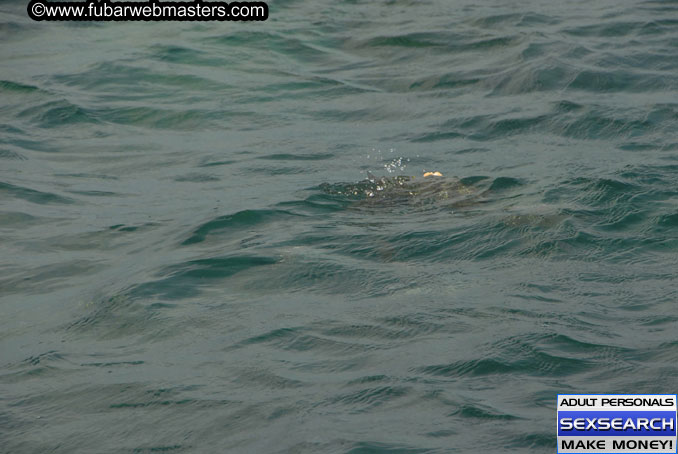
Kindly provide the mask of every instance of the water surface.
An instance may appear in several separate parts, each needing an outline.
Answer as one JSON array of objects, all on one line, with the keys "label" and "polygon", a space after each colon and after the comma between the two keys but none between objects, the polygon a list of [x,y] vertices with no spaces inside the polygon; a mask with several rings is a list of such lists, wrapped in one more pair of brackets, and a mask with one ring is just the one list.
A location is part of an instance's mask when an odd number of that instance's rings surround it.
[{"label": "water surface", "polygon": [[[270,1],[270,19],[260,23],[36,23],[27,18],[24,2],[0,1],[0,354],[0,450],[9,453],[214,453],[369,453],[554,452],[556,393],[675,393],[678,220],[678,8],[674,1],[525,2],[415,1]],[[397,186],[379,189],[368,177],[420,176],[431,169],[443,172],[443,179],[419,192]]]}]

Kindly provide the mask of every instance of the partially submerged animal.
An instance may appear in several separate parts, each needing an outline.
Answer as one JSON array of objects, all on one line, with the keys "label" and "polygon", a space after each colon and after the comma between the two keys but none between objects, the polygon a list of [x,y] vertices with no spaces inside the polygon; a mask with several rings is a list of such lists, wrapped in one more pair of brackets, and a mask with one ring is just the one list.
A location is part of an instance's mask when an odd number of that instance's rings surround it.
[{"label": "partially submerged animal", "polygon": [[383,207],[404,206],[426,208],[434,206],[456,208],[478,202],[481,195],[472,187],[463,183],[459,179],[444,177],[441,172],[435,171],[433,172],[425,172],[422,177],[409,176],[377,177],[368,171],[367,178],[357,183],[341,184],[325,184],[320,186],[325,193],[337,195],[343,195],[357,200],[357,205],[363,207]]},{"label": "partially submerged animal", "polygon": [[490,178],[477,176],[461,179],[445,177],[439,172],[425,172],[422,177],[407,176],[377,177],[368,172],[367,178],[356,183],[321,184],[322,191],[348,208],[373,214],[381,213],[389,215],[427,212],[434,215],[442,212],[485,216],[489,225],[500,223],[509,228],[529,232],[535,229],[550,229],[559,225],[569,216],[561,211],[558,206],[540,203],[538,197],[523,194],[525,190],[524,183],[518,179],[507,177]]}]

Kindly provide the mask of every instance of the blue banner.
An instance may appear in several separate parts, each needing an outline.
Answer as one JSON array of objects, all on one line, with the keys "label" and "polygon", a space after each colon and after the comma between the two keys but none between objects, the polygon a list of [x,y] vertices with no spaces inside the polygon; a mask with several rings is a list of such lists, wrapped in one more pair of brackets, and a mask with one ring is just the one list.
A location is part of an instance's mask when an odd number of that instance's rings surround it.
[{"label": "blue banner", "polygon": [[558,411],[558,436],[676,436],[676,411],[583,411]]}]

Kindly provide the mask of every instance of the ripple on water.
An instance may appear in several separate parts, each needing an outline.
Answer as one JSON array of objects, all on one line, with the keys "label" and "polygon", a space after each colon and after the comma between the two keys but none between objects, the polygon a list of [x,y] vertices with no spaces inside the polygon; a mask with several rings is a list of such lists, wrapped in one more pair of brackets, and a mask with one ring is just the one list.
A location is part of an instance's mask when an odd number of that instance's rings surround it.
[{"label": "ripple on water", "polygon": [[[268,22],[228,28],[206,22],[127,24],[32,23],[21,5],[0,1],[0,37],[5,45],[0,63],[0,278],[2,362],[0,381],[7,389],[0,402],[3,447],[9,452],[258,452],[341,453],[546,452],[557,443],[551,425],[554,397],[558,392],[664,392],[675,383],[675,321],[678,209],[677,19],[671,1],[490,5],[442,0],[367,2],[276,0]],[[422,169],[442,171],[444,180],[422,180]],[[361,177],[375,168],[393,178]]]}]

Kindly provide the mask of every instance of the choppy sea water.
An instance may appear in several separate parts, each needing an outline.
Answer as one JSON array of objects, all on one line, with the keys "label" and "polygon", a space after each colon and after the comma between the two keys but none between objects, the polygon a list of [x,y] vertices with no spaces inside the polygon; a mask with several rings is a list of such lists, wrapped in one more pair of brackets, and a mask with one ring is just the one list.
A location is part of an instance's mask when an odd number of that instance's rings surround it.
[{"label": "choppy sea water", "polygon": [[[36,23],[27,18],[25,1],[0,1],[0,451],[8,453],[371,453],[554,452],[556,393],[676,393],[678,279],[678,4],[674,1],[483,2],[461,1],[270,1],[270,19],[262,23]],[[422,173],[434,169],[445,177],[423,180]]]}]

